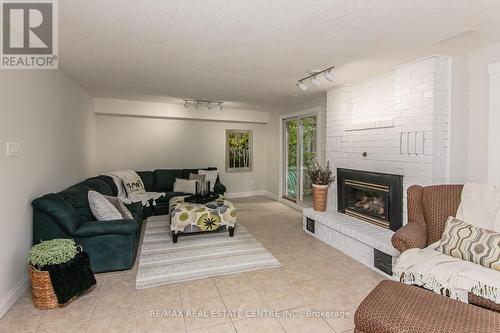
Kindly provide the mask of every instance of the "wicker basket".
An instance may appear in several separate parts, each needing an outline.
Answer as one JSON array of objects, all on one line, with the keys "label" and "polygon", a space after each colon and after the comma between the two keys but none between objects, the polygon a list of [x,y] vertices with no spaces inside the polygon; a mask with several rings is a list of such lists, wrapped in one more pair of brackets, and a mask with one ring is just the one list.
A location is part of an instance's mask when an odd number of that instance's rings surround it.
[{"label": "wicker basket", "polygon": [[34,305],[37,309],[44,310],[49,309],[56,308],[60,306],[56,295],[51,282],[50,275],[48,271],[41,271],[37,269],[30,264],[28,268],[31,281],[32,289],[32,298]]}]

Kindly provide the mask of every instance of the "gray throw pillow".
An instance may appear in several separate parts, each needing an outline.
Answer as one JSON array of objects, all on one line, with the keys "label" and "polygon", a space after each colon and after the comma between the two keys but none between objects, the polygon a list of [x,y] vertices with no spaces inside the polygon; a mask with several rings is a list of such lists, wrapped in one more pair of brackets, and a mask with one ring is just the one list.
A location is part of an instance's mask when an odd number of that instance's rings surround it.
[{"label": "gray throw pillow", "polygon": [[115,208],[119,211],[123,219],[132,220],[133,216],[124,204],[121,199],[117,197],[105,196],[106,199],[112,203]]},{"label": "gray throw pillow", "polygon": [[88,199],[90,208],[95,218],[99,221],[104,221],[117,220],[122,219],[122,215],[120,213],[110,201],[106,197],[99,193],[95,191],[88,191]]}]

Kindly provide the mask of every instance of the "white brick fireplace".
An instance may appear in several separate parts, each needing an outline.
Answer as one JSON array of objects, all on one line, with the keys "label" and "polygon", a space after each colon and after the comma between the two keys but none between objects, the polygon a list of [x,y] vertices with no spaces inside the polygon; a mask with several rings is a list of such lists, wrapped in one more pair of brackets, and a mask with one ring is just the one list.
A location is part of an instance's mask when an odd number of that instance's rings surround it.
[{"label": "white brick fireplace", "polygon": [[[448,178],[449,120],[450,79],[448,58],[433,56],[412,63],[400,66],[385,74],[360,83],[346,85],[332,89],[327,94],[326,137],[326,158],[336,167],[402,175],[404,188],[403,223],[406,223],[406,189],[413,184],[426,185],[446,182]],[[354,233],[346,234],[330,226],[340,223],[346,228],[345,222],[354,220],[341,218],[337,210],[337,186],[332,184],[328,199],[328,212],[319,215],[309,210],[304,210],[304,215],[316,219],[320,225],[315,233],[316,237],[347,253],[345,249],[351,249],[348,254],[369,266],[373,267],[373,251],[369,250],[375,248],[393,256],[397,254],[389,242],[392,231],[383,229],[378,241],[372,237],[368,242],[364,236],[358,236]],[[352,227],[348,226],[346,230],[359,229],[355,222]]]},{"label": "white brick fireplace", "polygon": [[[449,59],[435,56],[420,61],[397,67],[391,72],[361,83],[343,86],[329,91],[327,95],[326,158],[336,167],[371,171],[403,175],[404,189],[414,184],[424,185],[446,182],[448,176],[449,100]],[[334,183],[329,192],[329,208],[336,211],[336,187]],[[406,217],[406,203],[403,213]]]}]

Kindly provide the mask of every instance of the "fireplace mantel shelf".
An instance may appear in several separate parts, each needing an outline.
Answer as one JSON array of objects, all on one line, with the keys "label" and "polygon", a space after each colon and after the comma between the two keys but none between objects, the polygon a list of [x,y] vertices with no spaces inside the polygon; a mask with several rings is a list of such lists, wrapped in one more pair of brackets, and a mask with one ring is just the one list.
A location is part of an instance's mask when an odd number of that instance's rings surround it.
[{"label": "fireplace mantel shelf", "polygon": [[378,250],[395,257],[399,256],[400,253],[392,246],[391,238],[394,233],[393,231],[376,226],[357,219],[353,217],[335,211],[317,212],[310,208],[306,208],[302,211],[304,216],[314,220],[318,223],[326,227],[356,240],[370,247]]}]

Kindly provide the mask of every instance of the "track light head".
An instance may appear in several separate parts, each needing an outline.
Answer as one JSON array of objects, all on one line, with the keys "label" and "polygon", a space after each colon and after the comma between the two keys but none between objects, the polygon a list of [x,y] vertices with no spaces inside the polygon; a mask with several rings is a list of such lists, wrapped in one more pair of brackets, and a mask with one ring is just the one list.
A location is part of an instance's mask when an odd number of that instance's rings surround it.
[{"label": "track light head", "polygon": [[218,108],[221,112],[223,109],[223,103],[221,102],[219,102],[217,108],[218,106]]},{"label": "track light head", "polygon": [[207,107],[210,111],[213,107],[213,106],[211,102],[209,102],[207,103]]},{"label": "track light head", "polygon": [[189,101],[185,100],[184,102],[184,106],[185,108],[189,108],[191,104]]},{"label": "track light head", "polygon": [[302,92],[306,92],[308,90],[308,86],[301,82],[299,82],[298,81],[297,86]]},{"label": "track light head", "polygon": [[321,84],[320,80],[315,76],[311,79],[311,82],[314,86],[319,87]]},{"label": "track light head", "polygon": [[325,72],[324,71],[324,75],[325,79],[331,82],[335,79],[335,75],[332,68],[331,70],[330,70]]}]

